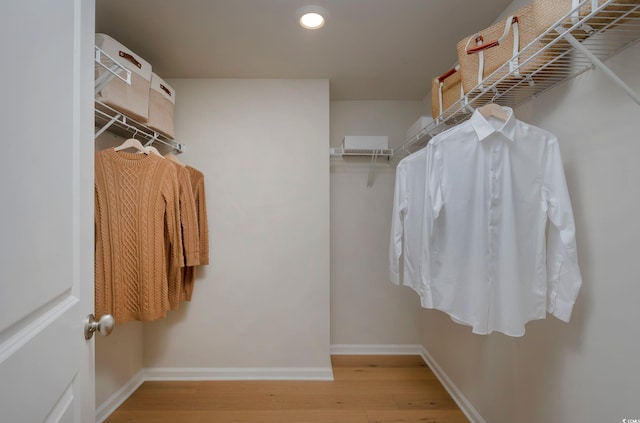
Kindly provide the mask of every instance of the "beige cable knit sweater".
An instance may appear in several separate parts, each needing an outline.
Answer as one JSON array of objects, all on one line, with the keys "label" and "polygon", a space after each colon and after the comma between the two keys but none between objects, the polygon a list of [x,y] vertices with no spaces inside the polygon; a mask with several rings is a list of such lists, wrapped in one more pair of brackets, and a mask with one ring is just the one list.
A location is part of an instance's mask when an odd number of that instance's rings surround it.
[{"label": "beige cable knit sweater", "polygon": [[[189,166],[186,166],[190,179],[194,197],[197,212],[199,239],[199,264],[204,265],[209,264],[209,234],[205,193],[204,174],[196,169]],[[184,273],[182,299],[187,301],[191,300],[193,293],[195,277],[195,267],[189,266],[184,268]]]},{"label": "beige cable knit sweater", "polygon": [[182,289],[180,276],[183,248],[180,230],[179,189],[176,168],[172,163],[158,156],[114,151],[112,148],[95,153],[95,227],[96,231],[95,282],[95,313],[97,317],[110,312],[118,325],[133,320],[152,320],[163,317],[173,304],[178,303]]},{"label": "beige cable knit sweater", "polygon": [[[178,178],[180,213],[180,221],[184,260],[180,266],[195,266],[200,264],[200,241],[197,210],[190,178],[190,173],[185,166],[173,163],[177,172]],[[185,273],[184,270],[174,275],[181,280],[175,282],[177,286],[183,286]],[[171,310],[177,310],[179,303],[171,303]]]}]

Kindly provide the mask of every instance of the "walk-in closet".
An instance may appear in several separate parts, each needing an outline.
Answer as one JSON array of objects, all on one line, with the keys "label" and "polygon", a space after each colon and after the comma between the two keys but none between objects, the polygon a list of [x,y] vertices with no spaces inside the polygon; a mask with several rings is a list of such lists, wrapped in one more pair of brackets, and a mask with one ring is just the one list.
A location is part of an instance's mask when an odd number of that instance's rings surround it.
[{"label": "walk-in closet", "polygon": [[639,387],[640,371],[639,243],[640,171],[640,1],[628,0],[352,0],[59,0],[11,0],[0,6],[5,154],[1,173],[0,420],[10,422],[249,422],[640,423]]}]

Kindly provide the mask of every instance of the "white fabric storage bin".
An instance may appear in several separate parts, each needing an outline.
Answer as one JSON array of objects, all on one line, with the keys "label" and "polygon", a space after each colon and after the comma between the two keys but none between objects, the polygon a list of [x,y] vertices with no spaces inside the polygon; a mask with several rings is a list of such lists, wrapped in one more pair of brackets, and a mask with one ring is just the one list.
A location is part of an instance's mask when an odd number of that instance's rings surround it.
[{"label": "white fabric storage bin", "polygon": [[[98,33],[95,37],[96,46],[131,71],[131,86],[118,78],[113,78],[106,87],[96,94],[96,100],[100,101],[136,120],[146,123],[148,119],[149,107],[149,96],[152,68],[149,63],[108,35]],[[107,70],[97,67],[96,72],[96,77]]]},{"label": "white fabric storage bin", "polygon": [[175,90],[170,86],[156,74],[152,72],[149,99],[148,126],[153,129],[171,138],[175,138],[174,123]]}]

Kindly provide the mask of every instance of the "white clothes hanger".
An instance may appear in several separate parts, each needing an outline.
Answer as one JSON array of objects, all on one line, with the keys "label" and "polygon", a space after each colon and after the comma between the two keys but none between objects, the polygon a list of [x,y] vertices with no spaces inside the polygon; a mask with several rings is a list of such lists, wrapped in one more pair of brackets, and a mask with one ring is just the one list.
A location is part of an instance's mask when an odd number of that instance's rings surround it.
[{"label": "white clothes hanger", "polygon": [[120,145],[114,148],[114,151],[119,151],[124,150],[130,148],[134,148],[140,152],[144,153],[145,154],[149,154],[149,152],[145,150],[145,148],[141,143],[139,140],[135,139],[135,135],[134,133],[133,137],[126,140]]},{"label": "white clothes hanger", "polygon": [[145,151],[148,154],[150,152],[162,158],[164,158],[156,148],[152,146],[146,146],[148,147],[143,147]]},{"label": "white clothes hanger", "polygon": [[482,116],[486,118],[490,117],[494,117],[503,121],[507,121],[510,116],[502,107],[495,103],[492,102],[484,105],[477,109]]}]

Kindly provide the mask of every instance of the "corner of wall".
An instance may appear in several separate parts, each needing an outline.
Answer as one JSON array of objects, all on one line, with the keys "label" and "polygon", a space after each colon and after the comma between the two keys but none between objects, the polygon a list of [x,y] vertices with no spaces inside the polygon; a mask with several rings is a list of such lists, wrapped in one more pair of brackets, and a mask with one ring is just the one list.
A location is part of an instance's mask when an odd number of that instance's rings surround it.
[{"label": "corner of wall", "polygon": [[143,357],[143,324],[139,322],[132,322],[117,327],[109,337],[97,337],[95,343],[95,381],[97,414],[107,416],[116,408],[142,383]]},{"label": "corner of wall", "polygon": [[103,422],[135,392],[142,384],[145,380],[144,375],[144,371],[141,369],[119,389],[116,391],[96,408],[96,423],[101,423]]},{"label": "corner of wall", "polygon": [[459,389],[453,381],[446,373],[424,346],[421,346],[420,355],[450,395],[467,418],[473,423],[487,423],[481,415],[466,397],[463,392]]}]

